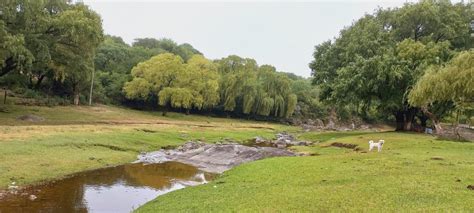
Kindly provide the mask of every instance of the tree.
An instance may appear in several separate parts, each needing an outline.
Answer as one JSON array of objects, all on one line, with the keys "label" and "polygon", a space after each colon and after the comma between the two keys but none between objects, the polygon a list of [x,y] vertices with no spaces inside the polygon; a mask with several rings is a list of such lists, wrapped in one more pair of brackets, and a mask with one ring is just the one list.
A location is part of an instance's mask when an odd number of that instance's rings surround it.
[{"label": "tree", "polygon": [[[461,14],[467,14],[472,18],[472,12],[468,13],[470,6],[462,4],[453,5],[449,2],[423,1],[415,4],[407,4],[403,7],[398,9],[379,10],[373,15],[367,15],[357,21],[351,26],[342,30],[336,40],[326,42],[316,47],[313,60],[310,65],[314,78],[313,83],[321,88],[321,97],[325,102],[339,106],[350,105],[356,106],[363,114],[375,108],[381,113],[388,115],[392,114],[397,122],[397,130],[411,130],[415,121],[415,117],[419,114],[420,108],[409,105],[406,96],[412,87],[428,66],[436,64],[442,64],[452,58],[452,51],[469,47],[469,41],[465,39],[468,33],[466,18]],[[442,17],[447,13],[450,17]]]},{"label": "tree", "polygon": [[288,117],[292,115],[295,109],[297,100],[291,91],[290,82],[291,81],[286,73],[277,73],[275,67],[268,65],[258,66],[255,60],[232,55],[216,61],[219,66],[219,71],[222,76],[220,85],[221,89],[221,105],[225,111],[237,113],[241,113],[245,115],[283,117]]},{"label": "tree", "polygon": [[96,56],[94,61],[100,86],[103,87],[104,91],[103,97],[97,97],[106,102],[121,103],[125,100],[125,95],[123,92],[122,88],[125,82],[129,81],[132,77],[130,72],[134,66],[141,62],[145,61],[158,54],[163,53],[163,51],[158,51],[155,49],[149,49],[138,46],[136,47],[132,47],[127,44],[119,37],[107,35],[104,40],[98,48]]},{"label": "tree", "polygon": [[210,61],[199,55],[192,56],[186,65],[179,56],[169,53],[164,53],[151,58],[150,60],[140,63],[132,69],[133,80],[125,84],[124,89],[127,97],[133,99],[145,99],[154,96],[158,96],[158,104],[165,107],[163,114],[166,114],[166,108],[169,107],[186,109],[187,114],[192,107],[198,110],[211,108],[217,104],[219,100],[218,91],[218,78],[216,66]]},{"label": "tree", "polygon": [[4,21],[0,19],[0,69],[1,67],[0,73],[0,77],[5,75],[15,70],[22,70],[31,66],[33,57],[29,51],[25,48],[25,44],[24,37],[20,35],[15,36],[10,34],[7,30]]},{"label": "tree", "polygon": [[[94,56],[95,49],[102,39],[102,29],[100,17],[83,4],[72,4],[66,0],[46,0],[42,1],[10,0],[0,2],[0,33],[6,36],[1,39],[6,49],[1,55],[2,70],[0,76],[5,75],[14,71],[18,71],[29,78],[30,87],[38,89],[45,78],[56,79],[63,81],[67,78],[73,83],[69,85],[84,85],[88,74],[93,66],[91,62]],[[73,90],[75,103],[77,103],[79,86],[74,86]],[[84,76],[79,78],[79,73]]]},{"label": "tree", "polygon": [[165,52],[172,53],[176,55],[179,55],[186,63],[193,55],[198,54],[202,55],[202,53],[197,50],[191,45],[187,43],[184,43],[179,45],[174,41],[172,39],[164,38],[157,40],[159,39],[151,38],[139,38],[134,41],[132,45],[134,47],[142,47],[144,48],[161,52]]},{"label": "tree", "polygon": [[444,66],[433,66],[428,69],[426,73],[422,76],[409,93],[408,100],[411,105],[421,107],[430,117],[433,122],[438,133],[442,133],[442,129],[438,118],[428,110],[435,104],[441,102],[453,102],[456,109],[460,112],[467,109],[472,109],[474,106],[474,50],[469,51],[464,51],[460,53]]},{"label": "tree", "polygon": [[187,78],[185,83],[184,83],[183,87],[189,87],[192,91],[194,99],[193,104],[196,109],[211,109],[219,103],[219,76],[217,72],[217,66],[211,61],[205,58],[201,55],[193,55],[188,61],[186,65],[186,74]]},{"label": "tree", "polygon": [[63,36],[57,39],[54,47],[53,60],[50,62],[54,68],[61,67],[64,69],[54,69],[56,75],[70,82],[75,105],[79,105],[79,99],[80,91],[87,86],[89,77],[94,69],[94,60],[96,49],[103,39],[102,25],[101,20],[99,15],[83,4],[73,5],[71,9],[64,12],[59,15],[52,26],[55,31]]}]

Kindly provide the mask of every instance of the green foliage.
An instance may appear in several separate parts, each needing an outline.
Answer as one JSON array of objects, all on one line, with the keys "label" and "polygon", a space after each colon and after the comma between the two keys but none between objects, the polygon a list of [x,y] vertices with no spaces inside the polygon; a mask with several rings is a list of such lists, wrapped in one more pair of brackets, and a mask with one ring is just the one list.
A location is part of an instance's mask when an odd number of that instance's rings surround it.
[{"label": "green foliage", "polygon": [[[31,89],[48,96],[59,96],[63,98],[73,98],[75,104],[88,98],[85,94],[93,83],[92,97],[95,102],[137,105],[157,104],[166,108],[171,107],[178,109],[210,111],[221,113],[225,111],[237,116],[287,118],[293,115],[295,110],[305,102],[309,107],[299,111],[302,116],[315,116],[310,111],[319,103],[316,96],[311,95],[303,98],[293,92],[294,81],[303,81],[304,79],[293,74],[279,72],[271,65],[259,66],[255,60],[234,55],[215,61],[210,61],[191,45],[187,43],[179,44],[170,39],[138,38],[130,45],[117,36],[103,35],[100,16],[81,3],[75,4],[66,0],[44,0],[38,1],[16,0],[0,1],[0,68],[0,85]],[[300,90],[301,95],[306,93]]]},{"label": "green foliage", "polygon": [[96,48],[102,40],[102,28],[100,16],[83,4],[73,4],[65,0],[46,0],[38,1],[16,0],[9,0],[0,2],[0,44],[3,48],[0,52],[0,64],[2,69],[0,76],[16,72],[29,78],[29,87],[38,89],[47,78],[50,88],[56,80],[68,87],[70,95],[79,96],[79,91],[89,84],[89,75],[94,68],[92,63]]},{"label": "green foliage", "polygon": [[402,122],[406,124],[402,129],[409,129],[414,117],[414,113],[419,110],[408,104],[407,94],[430,65],[439,65],[448,61],[452,56],[454,51],[470,48],[471,40],[467,24],[473,15],[469,4],[453,4],[442,1],[424,1],[415,4],[407,4],[402,8],[379,10],[373,15],[367,15],[357,21],[351,26],[342,30],[339,36],[333,42],[329,41],[316,46],[313,60],[310,65],[314,77],[313,83],[321,89],[320,97],[326,102],[342,106],[348,106],[352,105],[358,114],[364,114],[375,107],[380,113],[397,115],[397,122]]},{"label": "green foliage", "polygon": [[457,106],[461,108],[474,108],[474,50],[464,51],[460,53],[444,66],[432,66],[427,71],[414,86],[408,97],[409,103],[415,106],[422,106],[431,105],[437,102],[453,102]]},{"label": "green foliage", "polygon": [[287,74],[278,73],[273,66],[267,65],[258,66],[255,60],[233,55],[216,61],[219,66],[219,72],[222,76],[220,85],[221,89],[221,99],[224,110],[249,115],[255,115],[281,117],[290,117],[293,113],[297,104],[297,100],[291,90],[291,81]]},{"label": "green foliage", "polygon": [[179,56],[169,53],[165,53],[154,57],[147,61],[138,64],[132,71],[133,79],[125,84],[124,90],[128,99],[150,100],[154,96],[158,98],[158,104],[165,107],[170,106],[177,109],[214,110],[223,110],[240,115],[266,116],[287,118],[293,115],[298,103],[298,96],[292,92],[292,81],[283,73],[276,72],[275,68],[269,65],[258,66],[254,59],[244,59],[237,56],[231,56],[213,62],[198,54],[192,56],[185,64]]},{"label": "green foliage", "polygon": [[137,38],[139,39],[135,39],[135,41],[132,45],[134,46],[132,47],[142,47],[146,49],[150,49],[155,50],[162,52],[166,52],[171,53],[178,55],[186,62],[194,55],[197,54],[203,55],[191,45],[187,43],[182,44],[178,45],[177,43],[170,39],[164,38],[159,40],[152,38]]},{"label": "green foliage", "polygon": [[199,110],[203,108],[210,108],[216,105],[219,101],[218,90],[218,80],[217,69],[213,63],[200,55],[196,55],[190,58],[187,64],[184,64],[182,59],[178,56],[170,53],[165,53],[156,56],[147,61],[140,63],[132,69],[133,80],[125,84],[124,90],[128,98],[145,99],[150,95],[157,95],[159,105],[164,106],[170,106],[174,108],[183,108],[188,110],[194,108]]}]

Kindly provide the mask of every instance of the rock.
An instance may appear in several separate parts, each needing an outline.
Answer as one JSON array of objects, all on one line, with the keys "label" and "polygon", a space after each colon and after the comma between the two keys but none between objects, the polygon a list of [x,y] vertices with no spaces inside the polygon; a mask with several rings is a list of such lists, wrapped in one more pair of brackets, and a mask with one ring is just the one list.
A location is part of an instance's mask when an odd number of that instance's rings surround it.
[{"label": "rock", "polygon": [[12,185],[8,186],[8,189],[11,190],[17,190],[18,188],[19,187],[15,185]]},{"label": "rock", "polygon": [[318,128],[322,128],[324,126],[324,122],[322,120],[318,119],[316,119],[315,122],[315,126],[320,127]]},{"label": "rock", "polygon": [[271,142],[272,143],[278,148],[284,148],[288,146],[307,146],[312,144],[312,142],[302,141],[297,141],[295,137],[285,132],[281,133],[276,134],[277,139],[276,140]]},{"label": "rock", "polygon": [[255,137],[254,138],[254,142],[257,143],[265,143],[268,141],[266,140],[262,137],[258,136],[257,136]]},{"label": "rock", "polygon": [[33,201],[37,199],[37,196],[36,196],[32,194],[32,195],[29,196],[29,200]]},{"label": "rock", "polygon": [[[169,161],[174,161],[192,165],[197,167],[204,171],[214,173],[221,173],[243,163],[244,163],[270,157],[285,156],[296,156],[293,152],[287,150],[270,147],[251,147],[238,144],[223,144],[219,145],[213,144],[201,144],[197,142],[188,142],[186,146],[188,149],[181,149],[171,150],[171,154],[167,155],[162,151],[151,152],[144,155],[139,155],[137,162],[148,163],[161,163]],[[194,145],[188,143],[195,143]]]},{"label": "rock", "polygon": [[206,144],[199,141],[195,142],[191,141],[189,141],[184,144],[178,147],[177,150],[182,151],[184,152],[189,150],[196,149],[205,145]]},{"label": "rock", "polygon": [[331,119],[330,119],[326,127],[326,129],[333,130],[337,129],[336,128],[335,122]]}]

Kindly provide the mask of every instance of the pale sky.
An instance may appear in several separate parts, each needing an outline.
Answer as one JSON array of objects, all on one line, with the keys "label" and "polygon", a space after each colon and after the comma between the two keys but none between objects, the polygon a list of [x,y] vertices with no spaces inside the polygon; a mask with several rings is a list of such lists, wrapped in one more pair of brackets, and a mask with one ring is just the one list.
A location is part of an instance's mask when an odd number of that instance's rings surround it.
[{"label": "pale sky", "polygon": [[405,1],[390,1],[384,0],[360,1],[356,0],[346,1],[313,1],[309,2],[281,1],[276,2],[268,1],[243,1],[207,2],[196,0],[187,2],[183,1],[165,2],[157,0],[128,1],[122,0],[85,0],[84,2],[101,15],[105,33],[122,37],[128,43],[132,43],[135,38],[151,37],[156,38],[170,38],[179,43],[189,43],[202,52],[208,59],[217,59],[233,54],[243,57],[254,58],[260,64],[270,64],[276,67],[278,71],[291,72],[304,77],[310,76],[308,65],[311,61],[314,46],[337,36],[339,31],[367,13],[371,13],[378,7],[400,7]]}]

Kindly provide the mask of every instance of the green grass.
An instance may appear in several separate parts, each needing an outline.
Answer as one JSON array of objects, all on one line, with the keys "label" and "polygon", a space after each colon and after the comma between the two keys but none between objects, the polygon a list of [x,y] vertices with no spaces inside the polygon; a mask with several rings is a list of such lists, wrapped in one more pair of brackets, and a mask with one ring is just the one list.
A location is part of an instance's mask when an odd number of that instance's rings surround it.
[{"label": "green grass", "polygon": [[[322,133],[300,132],[298,128],[271,123],[171,113],[165,118],[158,112],[144,112],[109,106],[84,107],[32,107],[9,105],[6,113],[0,111],[0,189],[4,189],[10,182],[15,181],[22,186],[60,178],[77,172],[121,164],[134,161],[139,152],[155,150],[168,145],[175,146],[189,140],[200,140],[211,143],[227,138],[242,141],[258,136],[272,138],[276,132],[287,131],[297,134],[300,139],[320,142],[310,147],[291,147],[297,151],[317,155],[305,157],[272,158],[241,165],[225,173],[209,184],[183,189],[161,196],[136,211],[141,212],[183,212],[236,211],[240,212],[311,211],[457,211],[474,212],[474,191],[468,190],[466,185],[474,185],[474,143],[464,143],[438,140],[428,135],[390,132],[328,132]],[[384,151],[367,153],[367,142],[371,140],[385,139]],[[350,149],[331,147],[332,142],[359,144],[362,150],[358,152]],[[44,117],[44,121],[34,123],[17,120],[18,116],[32,114]],[[433,156],[443,160],[432,160]]]},{"label": "green grass", "polygon": [[[474,185],[474,144],[435,140],[431,135],[389,132],[388,133],[342,134],[330,133],[326,134],[316,133],[306,133],[304,137],[322,140],[326,138],[333,138],[312,147],[294,147],[298,150],[318,154],[319,156],[275,158],[258,161],[239,166],[227,172],[209,184],[183,189],[161,196],[138,209],[137,212],[222,212],[264,212],[307,211],[326,212],[330,211],[389,212],[422,211],[426,212],[439,211],[470,212],[474,211],[474,191],[466,189],[467,185]],[[385,139],[384,151],[380,153],[375,152],[365,153],[368,139]],[[359,152],[348,149],[327,146],[333,142],[358,144],[363,149]],[[438,156],[443,160],[432,160]]]},{"label": "green grass", "polygon": [[[276,131],[292,129],[292,127],[262,122],[254,122],[221,118],[215,118],[193,115],[188,116],[170,112],[170,117],[163,117],[157,112],[144,112],[109,106],[85,107],[30,107],[9,105],[7,113],[0,113],[0,189],[6,188],[13,180],[21,186],[43,182],[64,177],[77,172],[133,162],[140,151],[152,151],[170,145],[175,146],[190,140],[199,140],[211,143],[226,139],[242,141],[258,136],[272,137]],[[17,121],[17,117],[26,114],[33,114],[44,117],[46,121],[38,122]]]}]

